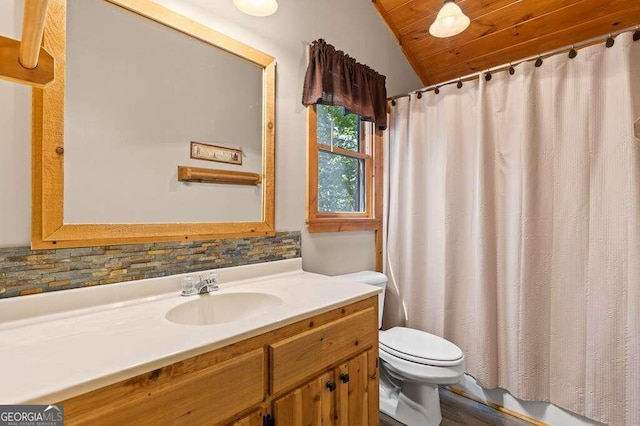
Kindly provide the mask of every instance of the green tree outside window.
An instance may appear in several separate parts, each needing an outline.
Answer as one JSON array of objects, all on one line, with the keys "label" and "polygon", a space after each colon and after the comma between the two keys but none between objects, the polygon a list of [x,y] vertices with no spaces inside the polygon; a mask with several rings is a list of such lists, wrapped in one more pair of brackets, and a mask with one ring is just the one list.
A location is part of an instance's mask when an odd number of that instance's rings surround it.
[{"label": "green tree outside window", "polygon": [[[364,163],[362,159],[320,149],[318,160],[318,212],[365,212]],[[354,114],[344,114],[344,108],[335,106],[317,105],[317,143],[360,153],[360,134],[361,124],[360,117]]]}]

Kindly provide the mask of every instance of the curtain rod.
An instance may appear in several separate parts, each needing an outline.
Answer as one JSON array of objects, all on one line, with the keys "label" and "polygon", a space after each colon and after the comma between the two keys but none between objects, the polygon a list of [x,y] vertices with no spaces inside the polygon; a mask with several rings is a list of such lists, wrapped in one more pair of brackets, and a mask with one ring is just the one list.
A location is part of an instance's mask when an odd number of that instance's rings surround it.
[{"label": "curtain rod", "polygon": [[[535,61],[537,67],[541,66],[544,59],[563,53],[569,53],[570,58],[576,58],[578,50],[598,44],[603,41],[602,36],[553,50],[545,53],[532,56],[513,62],[494,67],[436,84],[417,89],[405,94],[398,95],[387,98],[387,101],[393,101],[416,94],[420,97],[422,93],[434,90],[439,94],[439,88],[445,86],[452,84],[457,83],[459,88],[462,87],[462,83],[479,79],[481,75],[485,74],[485,80],[489,81],[494,73],[508,71],[512,74],[516,73],[514,67],[523,63],[528,62]],[[606,47],[612,47],[615,42],[614,38],[623,33],[634,31],[633,41],[640,41],[640,25],[637,26],[627,28],[614,33],[609,33],[604,40]]]}]

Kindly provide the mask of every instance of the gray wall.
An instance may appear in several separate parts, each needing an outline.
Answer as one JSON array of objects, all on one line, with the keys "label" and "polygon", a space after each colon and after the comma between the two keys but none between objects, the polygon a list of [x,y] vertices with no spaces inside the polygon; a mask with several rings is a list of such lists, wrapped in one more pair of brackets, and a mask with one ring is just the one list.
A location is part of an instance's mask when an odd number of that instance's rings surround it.
[{"label": "gray wall", "polygon": [[[411,68],[369,0],[281,0],[279,13],[267,18],[258,18],[245,15],[235,9],[230,1],[190,0],[155,0],[162,4],[275,57],[277,61],[276,158],[276,230],[281,231],[303,230],[302,245],[304,268],[309,271],[332,274],[374,268],[374,235],[370,232],[308,235],[304,221],[305,211],[306,109],[300,104],[302,84],[307,62],[307,47],[313,40],[321,38],[387,76],[388,95],[400,94],[421,87],[421,83]],[[30,122],[30,90],[0,81],[0,147],[11,156],[0,156],[0,220],[0,246],[28,244],[30,232],[30,195],[29,170]],[[0,33],[17,37],[20,29],[22,0],[0,2]],[[7,107],[12,118],[6,120],[5,111]]]},{"label": "gray wall", "polygon": [[[30,240],[31,198],[31,90],[28,86],[11,83],[0,80],[0,240],[0,246],[19,246],[28,244]],[[23,1],[19,0],[0,1],[0,35],[20,39]]]}]

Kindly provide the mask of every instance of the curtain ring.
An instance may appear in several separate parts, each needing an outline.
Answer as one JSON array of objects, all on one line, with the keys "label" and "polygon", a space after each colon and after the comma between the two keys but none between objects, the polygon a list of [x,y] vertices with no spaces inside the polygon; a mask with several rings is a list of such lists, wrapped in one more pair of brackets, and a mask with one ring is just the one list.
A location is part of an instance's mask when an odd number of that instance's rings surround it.
[{"label": "curtain ring", "polygon": [[605,46],[608,48],[614,47],[615,41],[612,35],[610,33],[608,37],[606,40]]},{"label": "curtain ring", "polygon": [[434,92],[437,96],[440,92],[439,88],[437,85],[434,90]]},{"label": "curtain ring", "polygon": [[633,35],[633,40],[635,41],[639,41],[640,39],[640,26],[638,26],[635,31]]},{"label": "curtain ring", "polygon": [[575,59],[573,58],[577,57],[578,53],[574,47],[573,45],[571,49],[569,52],[568,57],[571,59]]},{"label": "curtain ring", "polygon": [[421,99],[422,97],[422,92],[418,92],[417,95],[417,99]]},{"label": "curtain ring", "polygon": [[395,99],[392,99],[391,101],[391,105],[393,106],[397,106],[395,105],[397,104]]},{"label": "curtain ring", "polygon": [[534,67],[538,67],[538,68],[542,66],[543,62],[542,58],[539,56],[537,60],[536,60],[534,65],[536,66]]},{"label": "curtain ring", "polygon": [[457,88],[460,89],[463,87],[463,84],[461,79],[460,79],[457,84]]},{"label": "curtain ring", "polygon": [[490,70],[488,70],[485,74],[485,81],[487,81],[487,82],[491,80],[492,79],[492,75]]},{"label": "curtain ring", "polygon": [[511,63],[510,64],[510,65],[508,69],[508,71],[510,75],[514,75],[515,73],[515,69]]}]

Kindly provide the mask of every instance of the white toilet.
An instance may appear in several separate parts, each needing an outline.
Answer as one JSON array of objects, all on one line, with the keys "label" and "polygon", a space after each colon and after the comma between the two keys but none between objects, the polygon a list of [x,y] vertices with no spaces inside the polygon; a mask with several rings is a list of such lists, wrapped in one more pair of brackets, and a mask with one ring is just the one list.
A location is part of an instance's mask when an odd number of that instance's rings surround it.
[{"label": "white toilet", "polygon": [[[400,422],[410,426],[424,426],[439,425],[442,419],[439,399],[438,386],[454,384],[461,380],[465,369],[465,359],[461,349],[452,343],[440,337],[418,330],[402,327],[396,327],[386,331],[380,330],[379,335],[380,377],[380,408],[382,412]],[[383,274],[370,271],[364,271],[335,277],[382,287],[383,292],[379,296],[379,326],[381,327],[387,277]]]}]

